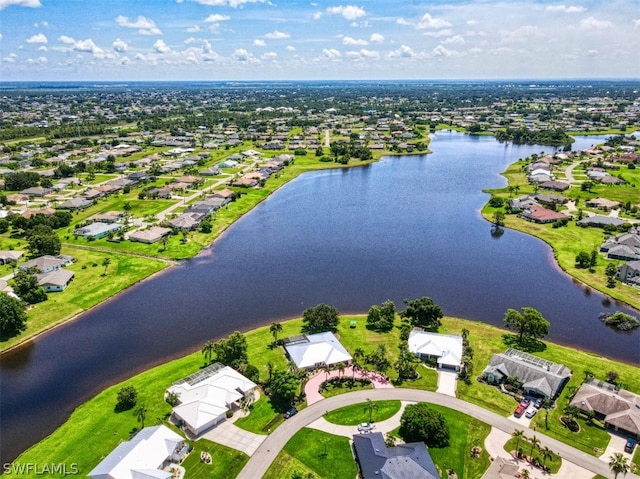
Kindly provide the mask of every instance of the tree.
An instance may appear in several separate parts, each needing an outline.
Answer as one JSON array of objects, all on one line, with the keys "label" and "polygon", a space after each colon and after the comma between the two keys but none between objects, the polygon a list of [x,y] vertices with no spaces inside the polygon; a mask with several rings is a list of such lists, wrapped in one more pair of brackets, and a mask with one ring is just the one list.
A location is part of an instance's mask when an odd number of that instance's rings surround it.
[{"label": "tree", "polygon": [[402,342],[400,346],[400,351],[398,359],[395,364],[395,368],[398,374],[398,379],[402,380],[405,379],[413,379],[417,377],[416,364],[418,361],[416,357],[408,350],[408,346],[406,342]]},{"label": "tree", "polygon": [[617,479],[618,475],[622,472],[625,476],[629,472],[630,468],[627,458],[620,452],[617,452],[610,456],[609,463],[610,470],[615,474],[614,479]]},{"label": "tree", "polygon": [[210,363],[214,350],[214,345],[212,341],[207,341],[204,345],[201,351],[204,356],[206,364]]},{"label": "tree", "polygon": [[26,314],[26,306],[24,302],[12,297],[5,293],[0,292],[0,335],[4,338],[12,336],[22,331],[26,328],[27,315]]},{"label": "tree", "polygon": [[508,309],[504,318],[504,324],[506,328],[515,331],[519,334],[518,342],[522,343],[523,337],[532,338],[544,338],[548,333],[550,323],[543,317],[541,313],[534,308],[530,307],[522,307],[522,313],[514,309]]},{"label": "tree", "polygon": [[521,472],[521,478],[524,479],[530,479],[530,473],[528,469],[523,469]]},{"label": "tree", "polygon": [[516,460],[519,456],[518,452],[519,450],[519,442],[523,439],[525,438],[524,430],[520,430],[516,429],[512,434],[512,437],[517,440],[516,441],[515,452],[516,450]]},{"label": "tree", "polygon": [[146,417],[147,411],[148,411],[143,402],[136,407],[134,413],[137,419],[141,424],[141,428],[144,428],[144,424]]},{"label": "tree", "polygon": [[381,306],[375,305],[371,306],[367,316],[367,327],[375,331],[382,332],[390,331],[393,327],[395,316],[395,305],[391,300],[387,300],[380,305]]},{"label": "tree", "polygon": [[598,255],[598,251],[595,249],[594,248],[591,252],[590,256],[590,260],[589,267],[590,265],[590,270],[592,273],[594,269],[597,264]]},{"label": "tree", "polygon": [[576,267],[579,268],[585,269],[589,267],[590,265],[590,254],[584,251],[580,251],[576,257],[575,264],[576,262]]},{"label": "tree", "polygon": [[281,324],[277,322],[273,322],[270,326],[270,331],[273,336],[274,340],[274,344],[277,343],[278,335],[281,331],[282,332],[283,328],[282,324]]},{"label": "tree", "polygon": [[534,435],[530,440],[531,444],[530,453],[529,457],[533,457],[533,451],[540,446],[540,440]]},{"label": "tree", "polygon": [[493,213],[493,222],[496,227],[499,227],[504,226],[505,215],[502,211],[498,210]]},{"label": "tree", "polygon": [[440,307],[430,298],[425,296],[419,299],[411,300],[405,300],[406,310],[400,313],[402,317],[409,320],[412,325],[428,329],[436,329],[440,324],[440,320],[443,316],[443,313]]},{"label": "tree", "polygon": [[106,276],[108,267],[111,263],[111,259],[107,257],[108,258],[104,258],[102,262],[102,266],[104,266],[104,271],[102,275],[102,276]]},{"label": "tree", "polygon": [[401,417],[399,434],[408,442],[425,442],[428,447],[442,448],[449,446],[449,430],[444,416],[439,412],[430,408],[427,403],[417,403],[406,407]]},{"label": "tree", "polygon": [[541,407],[545,410],[545,426],[547,430],[549,429],[548,422],[549,411],[552,406],[553,406],[553,402],[549,398],[545,397],[546,398],[543,398]]},{"label": "tree", "polygon": [[607,278],[607,287],[611,288],[615,288],[616,284],[616,279],[617,269],[614,263],[608,263],[605,269],[605,274]]},{"label": "tree", "polygon": [[267,386],[267,389],[272,399],[279,400],[289,403],[293,402],[298,394],[300,386],[300,380],[288,370],[277,370],[273,372],[272,377]]},{"label": "tree", "polygon": [[134,386],[127,386],[120,389],[117,394],[117,403],[115,408],[116,412],[124,411],[131,409],[136,405],[137,401],[137,392]]},{"label": "tree", "polygon": [[165,400],[170,406],[174,407],[178,405],[180,401],[180,394],[175,392],[167,392],[166,397],[165,395]]},{"label": "tree", "polygon": [[13,287],[14,293],[20,297],[24,301],[30,304],[35,304],[47,300],[47,295],[45,291],[38,283],[37,277],[33,273],[20,270],[13,276]]},{"label": "tree", "polygon": [[581,410],[577,407],[572,405],[568,405],[563,409],[563,413],[568,420],[569,423],[575,422],[576,417],[579,415],[580,411]]},{"label": "tree", "polygon": [[546,460],[548,459],[553,460],[553,453],[551,449],[547,446],[540,448],[540,452],[543,462],[543,468],[546,468]]},{"label": "tree", "polygon": [[218,361],[237,369],[240,364],[247,362],[247,344],[245,336],[237,331],[230,335],[227,339],[223,339],[213,344],[213,350],[216,354]]},{"label": "tree", "polygon": [[338,312],[335,307],[324,304],[319,304],[315,306],[307,309],[303,313],[303,325],[302,330],[306,333],[317,333],[329,331],[333,332],[337,331],[337,327],[339,322]]},{"label": "tree", "polygon": [[584,181],[581,185],[581,191],[591,192],[592,188],[594,187],[594,183],[591,181]]},{"label": "tree", "polygon": [[367,397],[366,402],[364,408],[364,412],[367,412],[368,414],[369,419],[369,423],[373,422],[373,413],[378,411],[379,407],[377,403],[368,398]]},{"label": "tree", "polygon": [[60,254],[61,244],[59,237],[50,226],[44,225],[36,225],[28,232],[27,237],[28,244],[27,248],[33,256],[37,257],[45,255],[55,256]]},{"label": "tree", "polygon": [[612,384],[616,384],[618,379],[619,379],[619,374],[615,371],[611,370],[613,371],[608,371],[606,374],[606,380],[607,382]]}]

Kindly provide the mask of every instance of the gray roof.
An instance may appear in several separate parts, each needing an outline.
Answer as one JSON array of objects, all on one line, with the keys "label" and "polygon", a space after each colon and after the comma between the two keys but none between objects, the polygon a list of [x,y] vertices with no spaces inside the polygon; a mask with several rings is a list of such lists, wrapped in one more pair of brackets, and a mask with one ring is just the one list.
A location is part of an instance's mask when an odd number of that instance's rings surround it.
[{"label": "gray roof", "polygon": [[602,226],[609,225],[620,226],[626,222],[616,217],[614,217],[599,215],[593,215],[595,216],[587,217],[582,219],[577,222],[579,224],[593,225]]},{"label": "gray roof", "polygon": [[424,443],[408,443],[389,448],[385,445],[383,433],[378,432],[369,434],[353,435],[353,442],[363,479],[440,479],[438,472],[430,456]]},{"label": "gray roof", "polygon": [[564,365],[553,363],[515,349],[509,349],[507,352],[493,355],[483,374],[491,374],[504,377],[515,377],[522,383],[525,390],[534,390],[550,398],[556,397],[571,375],[571,371]]}]

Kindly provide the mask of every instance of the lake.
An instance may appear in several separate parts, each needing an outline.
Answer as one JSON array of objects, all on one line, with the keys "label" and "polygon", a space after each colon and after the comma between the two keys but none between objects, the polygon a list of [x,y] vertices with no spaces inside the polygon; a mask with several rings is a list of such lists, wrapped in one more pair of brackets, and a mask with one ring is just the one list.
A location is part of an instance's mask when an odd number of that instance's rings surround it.
[{"label": "lake", "polygon": [[[403,299],[431,296],[447,314],[501,325],[506,308],[535,307],[552,323],[548,339],[628,362],[639,363],[639,333],[617,334],[598,321],[599,312],[620,309],[637,314],[580,285],[556,268],[550,248],[538,239],[508,230],[499,238],[491,237],[490,226],[478,213],[488,196],[481,190],[507,184],[499,174],[514,160],[552,147],[502,145],[490,137],[475,137],[452,132],[437,132],[431,144],[433,154],[392,157],[366,167],[305,174],[285,186],[236,223],[212,246],[196,257],[131,288],[75,320],[2,357],[0,402],[2,463],[13,458],[63,423],[74,408],[101,390],[144,369],[201,348],[204,341],[284,318],[300,316],[305,308],[323,302],[336,306],[343,313],[366,312],[371,305],[391,298],[401,310]],[[574,149],[584,148],[601,141],[603,137],[579,137]]]}]

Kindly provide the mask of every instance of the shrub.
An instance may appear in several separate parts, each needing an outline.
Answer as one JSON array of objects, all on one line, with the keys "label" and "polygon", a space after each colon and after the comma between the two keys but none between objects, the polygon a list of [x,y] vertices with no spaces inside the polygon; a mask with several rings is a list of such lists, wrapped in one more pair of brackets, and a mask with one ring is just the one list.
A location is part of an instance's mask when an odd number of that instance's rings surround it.
[{"label": "shrub", "polygon": [[120,389],[117,394],[117,403],[115,407],[115,411],[119,412],[132,409],[136,405],[137,401],[137,393],[136,389],[132,386],[127,386]]},{"label": "shrub", "polygon": [[418,404],[408,405],[402,415],[400,426],[400,434],[406,442],[424,442],[428,447],[443,448],[449,446],[449,430],[443,415],[434,409],[431,409],[427,403],[416,403]]}]

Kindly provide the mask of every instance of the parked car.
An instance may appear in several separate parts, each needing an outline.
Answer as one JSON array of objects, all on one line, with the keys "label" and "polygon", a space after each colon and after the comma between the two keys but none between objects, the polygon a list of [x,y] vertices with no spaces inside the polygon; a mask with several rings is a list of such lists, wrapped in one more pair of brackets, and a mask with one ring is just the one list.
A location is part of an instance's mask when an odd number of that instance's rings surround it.
[{"label": "parked car", "polygon": [[625,452],[629,453],[633,453],[634,448],[636,444],[636,441],[632,438],[628,438],[625,445],[624,450]]},{"label": "parked car", "polygon": [[534,405],[536,409],[540,409],[542,406],[542,402],[543,402],[542,398],[537,398],[534,403]]},{"label": "parked car", "polygon": [[530,419],[531,418],[537,413],[538,409],[532,406],[531,406],[526,410],[525,415],[525,417]]},{"label": "parked car", "polygon": [[519,405],[525,408],[529,406],[530,402],[531,401],[527,398],[524,398],[520,403]]},{"label": "parked car", "polygon": [[373,424],[369,423],[360,423],[357,427],[359,432],[368,433],[368,432],[372,431],[375,426]]},{"label": "parked car", "polygon": [[283,414],[284,419],[287,419],[293,416],[298,413],[298,411],[296,407],[293,407]]},{"label": "parked car", "polygon": [[516,410],[515,409],[514,416],[518,418],[522,416],[527,407],[520,404]]}]

